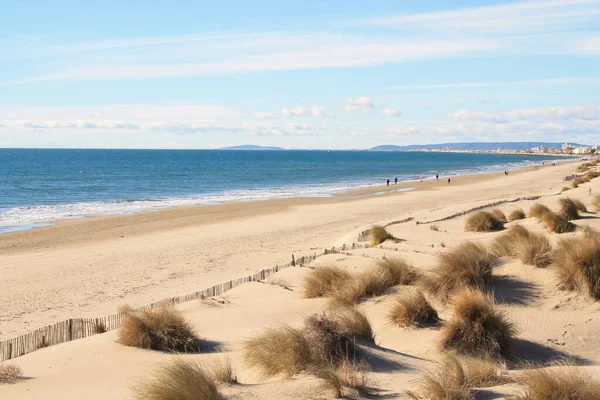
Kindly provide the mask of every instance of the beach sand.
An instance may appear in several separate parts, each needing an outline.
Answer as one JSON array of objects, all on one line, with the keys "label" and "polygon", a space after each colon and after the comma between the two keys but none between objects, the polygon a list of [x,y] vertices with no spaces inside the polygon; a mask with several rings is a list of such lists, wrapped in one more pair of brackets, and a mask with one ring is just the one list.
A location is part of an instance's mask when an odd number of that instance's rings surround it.
[{"label": "beach sand", "polygon": [[[437,256],[467,240],[489,244],[499,233],[466,233],[463,228],[465,215],[438,222],[436,232],[423,222],[440,219],[489,203],[541,195],[540,200],[522,200],[497,206],[506,213],[517,208],[527,209],[537,201],[557,210],[564,176],[571,175],[579,163],[566,162],[553,166],[531,168],[505,176],[501,173],[453,177],[450,186],[443,180],[401,184],[415,189],[407,192],[361,197],[387,188],[360,189],[336,198],[287,199],[208,206],[178,208],[127,215],[113,215],[61,221],[54,226],[0,235],[0,341],[67,318],[108,315],[124,303],[136,306],[195,291],[278,264],[334,246],[356,243],[359,233],[378,223],[383,224],[412,217],[410,222],[391,225],[388,230],[403,242],[386,242],[383,248],[359,249],[318,258],[310,267],[334,263],[355,272],[371,266],[382,256],[400,256],[425,271],[436,265]],[[191,301],[178,306],[201,336],[229,353],[241,384],[223,388],[224,393],[234,399],[331,398],[331,392],[316,378],[304,375],[297,379],[275,378],[265,381],[243,363],[241,347],[246,339],[277,323],[300,324],[303,318],[326,307],[326,299],[302,299],[301,283],[310,268],[289,268],[276,274],[266,283],[249,283],[236,287],[216,300]],[[537,269],[509,259],[493,271],[495,275],[505,277],[495,289],[501,308],[516,326],[519,339],[517,350],[520,359],[543,362],[561,356],[572,356],[592,374],[600,377],[599,305],[577,294],[558,290],[550,269]],[[116,331],[92,337],[46,348],[9,362],[19,365],[28,379],[12,385],[0,385],[0,399],[120,399],[131,398],[131,386],[150,369],[174,356],[115,344]],[[438,329],[407,329],[390,326],[386,319],[393,295],[412,288],[395,287],[393,293],[360,303],[375,328],[376,344],[367,349],[372,366],[371,378],[381,398],[402,398],[406,390],[416,388],[422,369],[432,368],[441,358]],[[588,189],[600,194],[600,177],[564,194],[589,203]],[[487,389],[491,398],[501,398],[523,392],[518,385],[511,383]],[[534,231],[544,232],[554,244],[559,239],[531,217],[522,223]],[[594,213],[586,213],[586,218],[575,223],[600,229],[600,221]],[[222,355],[214,353],[190,356],[206,362]],[[442,319],[449,318],[448,307],[437,303]],[[560,238],[582,234],[567,233]]]}]

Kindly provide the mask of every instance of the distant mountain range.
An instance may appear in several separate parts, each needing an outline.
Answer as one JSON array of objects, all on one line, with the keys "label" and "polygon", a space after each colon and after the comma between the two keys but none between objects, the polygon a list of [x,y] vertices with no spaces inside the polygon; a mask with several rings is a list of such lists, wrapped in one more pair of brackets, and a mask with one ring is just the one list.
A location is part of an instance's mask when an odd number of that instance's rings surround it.
[{"label": "distant mountain range", "polygon": [[219,148],[219,150],[286,150],[280,147],[256,146],[258,145],[241,145],[237,146],[234,146]]},{"label": "distant mountain range", "polygon": [[[452,150],[495,150],[499,148],[510,150],[527,150],[535,147],[544,146],[555,148],[560,148],[563,143],[541,142],[463,142],[461,143],[445,143],[437,144],[415,145],[398,146],[394,145],[380,145],[367,150],[368,151],[403,151],[436,150],[448,148]],[[588,146],[570,142],[568,143],[578,146]]]}]

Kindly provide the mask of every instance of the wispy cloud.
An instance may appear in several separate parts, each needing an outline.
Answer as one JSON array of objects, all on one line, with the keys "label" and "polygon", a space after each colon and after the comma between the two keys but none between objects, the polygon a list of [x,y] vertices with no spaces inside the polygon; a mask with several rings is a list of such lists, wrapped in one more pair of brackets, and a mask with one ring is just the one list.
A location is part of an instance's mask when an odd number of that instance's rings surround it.
[{"label": "wispy cloud", "polygon": [[559,121],[570,121],[574,120],[595,121],[600,121],[600,105],[577,105],[573,106],[542,107],[510,110],[499,113],[492,113],[470,110],[460,110],[450,115],[450,119],[466,121],[489,121],[501,123],[505,123],[511,121],[524,121],[548,123]]},{"label": "wispy cloud", "polygon": [[345,100],[344,111],[352,113],[356,113],[360,111],[370,111],[380,115],[387,116],[401,116],[401,112],[399,109],[391,107],[379,107],[375,106],[371,100],[365,96],[356,98],[350,99]]},{"label": "wispy cloud", "polygon": [[518,86],[551,85],[571,85],[575,84],[596,85],[600,85],[600,78],[594,77],[562,77],[560,78],[556,78],[532,80],[527,80],[496,82],[465,82],[451,83],[421,84],[398,85],[388,88],[391,90],[430,90],[441,89],[470,88],[501,87]]}]

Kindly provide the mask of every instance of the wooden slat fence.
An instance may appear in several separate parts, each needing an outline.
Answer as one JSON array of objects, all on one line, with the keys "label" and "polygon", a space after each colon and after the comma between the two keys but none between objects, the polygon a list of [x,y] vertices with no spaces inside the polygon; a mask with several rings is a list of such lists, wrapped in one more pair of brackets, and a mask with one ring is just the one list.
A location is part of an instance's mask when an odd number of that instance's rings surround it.
[{"label": "wooden slat fence", "polygon": [[[70,319],[37,329],[29,333],[0,342],[0,362],[16,358],[43,348],[83,338],[117,329],[121,324],[127,312],[123,312],[99,318],[80,318]],[[200,291],[155,302],[138,309],[152,308],[166,304],[174,305],[193,300],[218,296],[235,287],[244,283],[263,280],[283,269],[292,266],[302,266],[311,262],[323,255],[340,253],[347,250],[363,247],[363,246],[353,243],[351,247],[343,246],[326,249],[321,253],[304,256],[295,259],[292,255],[292,262],[261,270],[255,274],[222,283]]]}]

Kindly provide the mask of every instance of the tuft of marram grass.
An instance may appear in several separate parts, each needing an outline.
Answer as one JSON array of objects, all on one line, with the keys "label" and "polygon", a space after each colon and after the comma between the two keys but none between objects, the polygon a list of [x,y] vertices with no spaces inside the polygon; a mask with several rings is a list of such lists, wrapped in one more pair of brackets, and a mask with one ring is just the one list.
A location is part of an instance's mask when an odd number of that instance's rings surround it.
[{"label": "tuft of marram grass", "polygon": [[553,366],[546,368],[531,369],[523,371],[517,379],[518,383],[525,387],[525,393],[517,398],[520,400],[585,400],[600,399],[600,382],[592,377],[581,369],[564,362],[558,362]]},{"label": "tuft of marram grass", "polygon": [[155,370],[150,376],[139,382],[133,387],[135,399],[141,400],[225,400],[225,398],[219,391],[216,384],[210,377],[202,365],[191,360],[177,358],[162,366]]},{"label": "tuft of marram grass", "polygon": [[340,331],[346,336],[364,340],[373,343],[375,342],[375,336],[370,322],[365,313],[354,306],[345,306],[339,307],[334,305],[331,310],[331,319],[336,322]]},{"label": "tuft of marram grass", "polygon": [[563,215],[552,212],[550,212],[542,215],[540,219],[545,226],[552,232],[560,234],[569,232],[573,232],[577,227],[573,224],[566,218]]},{"label": "tuft of marram grass", "polygon": [[486,232],[502,230],[504,226],[506,219],[500,219],[495,215],[491,212],[483,211],[478,211],[467,218],[465,222],[465,231],[474,232]]},{"label": "tuft of marram grass", "polygon": [[578,212],[578,208],[575,202],[569,197],[559,199],[561,209],[560,213],[564,218],[568,220],[572,220],[579,219],[580,217]]},{"label": "tuft of marram grass", "polygon": [[596,179],[594,178],[600,177],[600,171],[593,170],[595,171],[588,171],[585,176],[589,180]]},{"label": "tuft of marram grass", "polygon": [[437,325],[440,320],[437,312],[430,304],[425,297],[422,292],[413,292],[408,294],[404,294],[397,297],[388,315],[388,320],[395,325],[405,327],[417,327],[417,328]]},{"label": "tuft of marram grass", "polygon": [[491,247],[494,254],[500,257],[505,256],[517,258],[523,263],[529,265],[533,265],[537,267],[546,267],[550,262],[551,252],[552,248],[548,239],[542,234],[532,232],[520,225],[515,225],[495,240]]},{"label": "tuft of marram grass", "polygon": [[466,242],[449,252],[439,255],[438,264],[429,276],[423,279],[424,286],[431,293],[443,299],[447,299],[456,291],[465,288],[485,289],[491,283],[492,277],[492,270],[497,264],[498,258],[484,247],[480,245],[470,242]]},{"label": "tuft of marram grass", "polygon": [[600,240],[597,235],[587,235],[580,238],[574,238],[564,239],[560,241],[552,255],[552,265],[556,272],[559,283],[562,289],[567,290],[576,291],[596,299],[600,299]]},{"label": "tuft of marram grass", "polygon": [[238,383],[236,374],[229,357],[227,353],[225,353],[217,359],[211,361],[211,363],[205,366],[205,369],[211,379],[218,384],[233,384]]},{"label": "tuft of marram grass", "polygon": [[312,270],[303,281],[304,297],[308,298],[323,297],[329,296],[338,286],[346,284],[353,277],[343,268],[332,265],[321,267]]},{"label": "tuft of marram grass", "polygon": [[508,217],[508,221],[510,222],[518,220],[521,220],[526,218],[526,216],[525,212],[521,209],[516,209],[511,212]]},{"label": "tuft of marram grass", "polygon": [[569,190],[571,190],[571,188],[566,186],[565,186],[561,189],[561,193],[565,192]]},{"label": "tuft of marram grass", "polygon": [[507,221],[507,218],[505,214],[500,209],[496,208],[493,209],[489,211],[497,220],[498,220],[504,223],[508,222]]},{"label": "tuft of marram grass", "polygon": [[533,218],[541,218],[544,214],[549,213],[552,211],[546,206],[542,204],[538,203],[535,203],[530,209],[528,215],[528,217]]},{"label": "tuft of marram grass", "polygon": [[435,231],[435,232],[439,231],[439,226],[436,224],[431,224],[429,228],[430,228],[431,231]]},{"label": "tuft of marram grass", "polygon": [[600,213],[600,195],[595,195],[592,201],[593,208],[595,209],[595,211]]},{"label": "tuft of marram grass", "polygon": [[369,242],[371,246],[376,246],[381,244],[389,239],[393,239],[393,236],[387,232],[387,231],[384,227],[379,225],[375,225],[370,229],[369,234]]},{"label": "tuft of marram grass", "polygon": [[515,330],[512,324],[506,318],[505,313],[497,309],[492,297],[477,290],[468,289],[455,294],[452,300],[452,318],[441,329],[441,343],[443,348],[454,351],[458,353],[475,357],[495,358],[512,356],[513,351]]},{"label": "tuft of marram grass", "polygon": [[584,175],[579,177],[578,177],[573,180],[571,185],[572,185],[573,188],[577,188],[581,184],[589,182],[589,178],[588,178]]},{"label": "tuft of marram grass", "polygon": [[415,283],[421,276],[419,272],[411,264],[400,258],[395,257],[393,258],[384,258],[378,261],[377,262],[375,269],[378,273],[389,276],[390,281],[393,283],[393,286],[400,285],[410,285]]},{"label": "tuft of marram grass", "polygon": [[21,368],[17,365],[13,364],[8,364],[4,363],[0,365],[0,384],[10,384],[15,383],[23,377],[23,373]]},{"label": "tuft of marram grass", "polygon": [[572,199],[572,200],[576,207],[579,212],[588,212],[587,208],[584,203],[580,200],[576,199]]},{"label": "tuft of marram grass", "polygon": [[345,393],[345,388],[349,388],[355,390],[360,394],[364,393],[368,393],[368,387],[369,381],[367,373],[371,371],[369,365],[363,362],[345,361],[339,366],[325,366],[314,371],[314,375],[324,380],[326,386],[332,390],[334,398],[342,398]]},{"label": "tuft of marram grass", "polygon": [[185,319],[182,314],[170,306],[165,306],[149,309],[138,310],[129,312],[125,317],[118,332],[118,342],[127,346],[155,350],[171,352],[198,352],[201,350],[200,345],[200,340],[196,335],[192,327]]}]

